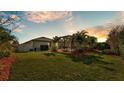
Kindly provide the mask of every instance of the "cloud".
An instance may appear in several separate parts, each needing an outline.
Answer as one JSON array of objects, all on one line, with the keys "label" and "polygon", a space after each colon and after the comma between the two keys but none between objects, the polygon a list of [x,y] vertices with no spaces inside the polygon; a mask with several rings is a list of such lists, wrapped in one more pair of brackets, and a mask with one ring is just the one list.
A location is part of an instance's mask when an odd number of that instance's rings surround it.
[{"label": "cloud", "polygon": [[71,16],[71,12],[63,11],[46,11],[48,12],[42,11],[44,12],[25,12],[25,16],[26,15],[28,20],[36,23],[44,23],[48,21],[54,21],[52,20],[62,19],[66,17]]},{"label": "cloud", "polygon": [[74,32],[78,29],[77,28],[74,23],[74,18],[75,17],[71,16],[69,18],[65,20],[64,25],[65,29],[71,34],[76,33]]},{"label": "cloud", "polygon": [[0,18],[1,16],[5,16],[7,15],[3,12],[0,12]]},{"label": "cloud", "polygon": [[124,24],[124,11],[120,11],[117,16],[113,19],[109,20],[107,23],[107,25],[112,26],[120,25]]},{"label": "cloud", "polygon": [[120,13],[120,17],[124,19],[124,11],[121,11]]},{"label": "cloud", "polygon": [[22,32],[22,29],[18,28],[13,31],[17,32]]},{"label": "cloud", "polygon": [[26,26],[24,24],[20,23],[16,23],[16,27],[18,27],[14,29],[14,32],[18,32],[21,33],[22,31]]},{"label": "cloud", "polygon": [[99,42],[103,42],[106,41],[108,35],[110,31],[110,27],[108,26],[97,26],[95,27],[87,28],[88,34],[89,35],[97,37]]},{"label": "cloud", "polygon": [[122,12],[119,12],[117,16],[113,19],[110,19],[110,20],[106,22],[107,23],[102,26],[99,26],[88,28],[88,31],[89,35],[92,35],[97,37],[98,39],[98,41],[103,42],[101,41],[106,41],[108,35],[110,31],[114,26],[119,25],[124,25],[124,11],[120,11]]},{"label": "cloud", "polygon": [[76,15],[76,17],[72,15],[66,19],[64,25],[64,27],[70,35],[71,34],[78,32],[76,31],[82,31],[80,30],[84,29],[85,23],[84,19],[83,19],[78,16],[78,18]]},{"label": "cloud", "polygon": [[20,18],[20,17],[14,14],[10,15],[11,18],[17,20],[21,19]]}]

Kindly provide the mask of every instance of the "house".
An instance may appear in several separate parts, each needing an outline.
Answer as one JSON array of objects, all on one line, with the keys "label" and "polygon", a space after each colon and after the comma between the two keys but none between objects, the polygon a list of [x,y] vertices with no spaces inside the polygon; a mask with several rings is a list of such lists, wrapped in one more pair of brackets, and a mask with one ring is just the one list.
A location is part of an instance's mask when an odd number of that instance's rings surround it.
[{"label": "house", "polygon": [[51,46],[52,39],[44,37],[38,37],[40,38],[36,38],[26,42],[19,45],[17,49],[19,51],[40,51],[49,50]]}]

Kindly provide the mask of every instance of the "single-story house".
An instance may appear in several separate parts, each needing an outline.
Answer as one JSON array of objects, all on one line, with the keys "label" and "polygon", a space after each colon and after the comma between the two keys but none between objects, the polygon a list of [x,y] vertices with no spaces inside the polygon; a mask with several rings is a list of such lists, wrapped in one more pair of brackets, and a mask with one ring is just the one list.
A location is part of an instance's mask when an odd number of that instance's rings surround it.
[{"label": "single-story house", "polygon": [[40,38],[36,38],[23,43],[18,46],[17,50],[20,51],[40,51],[49,50],[49,49],[51,46],[52,39],[44,37],[38,37]]}]

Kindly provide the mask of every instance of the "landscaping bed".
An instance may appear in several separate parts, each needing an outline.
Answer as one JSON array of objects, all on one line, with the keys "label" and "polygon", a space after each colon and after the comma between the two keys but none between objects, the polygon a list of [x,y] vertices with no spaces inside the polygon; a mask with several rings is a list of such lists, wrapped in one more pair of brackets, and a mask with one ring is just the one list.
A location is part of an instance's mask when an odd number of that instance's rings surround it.
[{"label": "landscaping bed", "polygon": [[9,76],[9,73],[12,62],[16,61],[15,60],[15,56],[13,55],[9,55],[11,56],[1,58],[0,61],[0,81],[3,81],[8,80]]}]

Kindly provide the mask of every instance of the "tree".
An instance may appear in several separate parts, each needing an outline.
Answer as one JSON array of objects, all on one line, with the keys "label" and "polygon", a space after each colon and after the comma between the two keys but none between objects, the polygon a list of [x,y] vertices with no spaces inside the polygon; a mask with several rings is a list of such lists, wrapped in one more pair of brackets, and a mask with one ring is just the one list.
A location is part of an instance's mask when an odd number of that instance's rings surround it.
[{"label": "tree", "polygon": [[9,14],[6,14],[2,12],[0,15],[0,26],[4,27],[5,28],[9,29],[9,31],[13,31],[13,30],[18,28],[20,26],[22,19],[22,17],[18,15],[17,16],[18,12],[14,11],[15,12],[9,12]]},{"label": "tree", "polygon": [[70,37],[72,36],[69,35],[64,36],[60,37],[62,42],[63,42],[63,49],[67,49],[65,48],[69,47],[70,41]]},{"label": "tree", "polygon": [[[0,27],[0,49],[5,49],[12,50],[12,48],[15,48],[18,42],[17,39],[13,34],[12,36],[9,30],[4,28],[5,27]],[[16,45],[15,43],[16,41]]]},{"label": "tree", "polygon": [[74,33],[71,37],[70,35],[70,44],[71,52],[73,51],[71,50],[75,48],[74,44],[75,42],[75,35]]},{"label": "tree", "polygon": [[119,46],[119,50],[120,54],[123,58],[124,60],[124,25],[122,25],[120,29],[119,36],[118,35]]},{"label": "tree", "polygon": [[0,48],[3,49],[7,49],[11,50],[11,49],[15,50],[15,49],[18,45],[19,44],[17,39],[13,34],[12,36],[12,32],[20,26],[22,19],[22,17],[18,15],[19,14],[15,11],[13,12],[9,12],[9,14],[7,14],[3,12],[1,12],[0,17]]},{"label": "tree", "polygon": [[51,48],[52,46],[52,51],[56,51],[58,47],[58,42],[60,39],[60,37],[56,36],[54,38],[53,36],[52,44]]},{"label": "tree", "polygon": [[111,48],[111,52],[112,51],[117,54],[119,54],[120,53],[119,48],[119,36],[118,38],[119,34],[119,30],[120,26],[115,26],[117,27],[112,28],[108,36],[108,37],[107,41]]},{"label": "tree", "polygon": [[106,42],[97,42],[94,48],[99,50],[103,50],[110,49],[110,45]]},{"label": "tree", "polygon": [[84,30],[80,31],[82,32],[78,32],[76,33],[71,36],[71,51],[73,47],[74,51],[73,50],[72,55],[77,56],[75,57],[80,57],[82,55],[84,47],[86,43],[86,39],[87,35],[85,34],[88,33]]},{"label": "tree", "polygon": [[85,34],[88,33],[84,30],[80,31],[82,32],[78,32],[74,34],[73,33],[75,44],[76,50],[78,50],[82,49],[83,46],[85,46],[86,40],[87,35]]},{"label": "tree", "polygon": [[124,25],[117,25],[119,26],[115,26],[110,32],[108,36],[108,37],[107,41],[110,46],[112,51],[118,54],[120,54],[124,59]]},{"label": "tree", "polygon": [[93,49],[97,43],[97,38],[93,36],[87,36],[86,40],[87,39],[88,48]]}]

